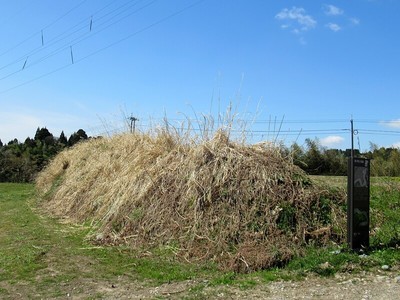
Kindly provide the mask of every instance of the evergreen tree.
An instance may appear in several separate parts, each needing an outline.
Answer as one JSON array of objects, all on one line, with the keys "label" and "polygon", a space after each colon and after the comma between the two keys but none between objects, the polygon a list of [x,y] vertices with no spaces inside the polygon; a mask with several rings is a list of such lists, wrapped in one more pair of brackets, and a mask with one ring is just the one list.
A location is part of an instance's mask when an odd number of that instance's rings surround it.
[{"label": "evergreen tree", "polygon": [[47,145],[53,145],[55,144],[55,140],[53,136],[51,135],[52,136],[47,136],[44,140],[44,144]]},{"label": "evergreen tree", "polygon": [[84,140],[88,139],[88,137],[86,133],[83,129],[79,129],[77,132],[77,134],[80,138],[80,139]]},{"label": "evergreen tree", "polygon": [[70,137],[68,141],[68,145],[71,146],[72,146],[81,141],[84,140],[88,139],[88,137],[86,133],[83,129],[79,129],[78,131],[73,133]]},{"label": "evergreen tree", "polygon": [[64,133],[64,131],[62,131],[59,138],[59,143],[63,145],[63,146],[67,146],[68,142],[68,141]]},{"label": "evergreen tree", "polygon": [[39,128],[38,126],[34,139],[37,140],[38,140],[42,142],[46,142],[45,141],[47,137],[47,141],[50,141],[48,140],[53,139],[53,136],[46,127],[42,128]]},{"label": "evergreen tree", "polygon": [[3,144],[0,138],[0,147],[3,147]]},{"label": "evergreen tree", "polygon": [[10,141],[9,141],[7,145],[9,146],[14,145],[18,145],[19,143],[18,139],[14,138],[16,139],[14,139]]},{"label": "evergreen tree", "polygon": [[[38,127],[34,139],[27,137],[23,143],[20,143],[17,139],[11,140],[8,144],[4,145],[0,140],[0,182],[29,182],[33,181],[36,175],[48,162],[51,159],[65,147],[68,146],[68,141],[63,131],[61,132],[60,139],[56,140],[46,127],[42,128]],[[82,129],[80,129],[71,136],[70,139],[71,144],[88,139],[86,132]]]},{"label": "evergreen tree", "polygon": [[34,140],[29,137],[27,138],[26,139],[24,143],[26,147],[28,147],[32,148],[36,147],[36,143],[35,140]]}]

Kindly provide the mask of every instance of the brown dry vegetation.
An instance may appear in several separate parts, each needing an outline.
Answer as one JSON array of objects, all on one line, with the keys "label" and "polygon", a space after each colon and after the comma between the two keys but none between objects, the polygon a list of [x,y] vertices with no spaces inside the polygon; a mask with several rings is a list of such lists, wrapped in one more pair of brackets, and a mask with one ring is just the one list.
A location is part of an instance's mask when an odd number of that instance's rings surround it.
[{"label": "brown dry vegetation", "polygon": [[299,253],[310,240],[323,244],[333,239],[339,242],[343,240],[345,227],[344,193],[330,190],[315,183],[276,147],[269,144],[248,145],[230,141],[226,133],[220,131],[212,139],[201,142],[192,140],[188,137],[163,130],[155,134],[126,134],[109,138],[93,139],[61,152],[37,178],[37,189],[43,196],[43,206],[54,215],[69,218],[75,222],[94,222],[97,233],[92,236],[96,243],[127,243],[139,250],[169,247],[178,258],[190,261],[214,261],[222,268],[245,272],[283,264]]}]

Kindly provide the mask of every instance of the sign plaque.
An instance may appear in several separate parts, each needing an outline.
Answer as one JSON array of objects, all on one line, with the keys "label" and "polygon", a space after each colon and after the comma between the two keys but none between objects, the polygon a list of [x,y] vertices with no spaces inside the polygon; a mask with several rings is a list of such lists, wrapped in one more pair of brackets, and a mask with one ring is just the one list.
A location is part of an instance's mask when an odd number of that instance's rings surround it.
[{"label": "sign plaque", "polygon": [[370,192],[370,160],[363,158],[355,158],[350,156],[348,166],[348,189],[347,212],[347,239],[350,248],[357,250],[369,247],[369,222]]}]

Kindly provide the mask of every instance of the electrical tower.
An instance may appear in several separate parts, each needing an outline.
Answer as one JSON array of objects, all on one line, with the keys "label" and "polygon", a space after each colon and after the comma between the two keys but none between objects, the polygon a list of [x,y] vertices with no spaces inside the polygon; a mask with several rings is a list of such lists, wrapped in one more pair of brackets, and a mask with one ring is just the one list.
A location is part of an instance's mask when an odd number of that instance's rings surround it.
[{"label": "electrical tower", "polygon": [[128,118],[130,121],[130,132],[134,134],[135,133],[136,121],[139,121],[139,119],[135,117],[132,116]]}]

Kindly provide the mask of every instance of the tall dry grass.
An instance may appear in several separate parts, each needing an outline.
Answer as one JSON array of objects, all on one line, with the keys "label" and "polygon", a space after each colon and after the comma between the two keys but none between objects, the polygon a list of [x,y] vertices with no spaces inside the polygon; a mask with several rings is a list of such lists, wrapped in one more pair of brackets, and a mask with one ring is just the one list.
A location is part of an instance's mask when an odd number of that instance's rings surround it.
[{"label": "tall dry grass", "polygon": [[302,251],[302,247],[311,239],[326,244],[330,239],[343,240],[345,231],[344,194],[335,193],[313,183],[307,175],[282,154],[279,148],[267,143],[254,145],[230,141],[226,132],[220,130],[212,137],[205,139],[192,138],[189,134],[182,134],[167,127],[155,133],[124,134],[108,138],[93,139],[79,144],[59,154],[37,178],[37,188],[44,198],[43,206],[54,215],[69,218],[76,222],[91,221],[97,223],[96,243],[126,243],[139,249],[155,248],[164,245],[173,245],[177,257],[190,261],[213,260],[223,268],[239,271],[249,271],[283,264]]}]

